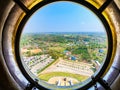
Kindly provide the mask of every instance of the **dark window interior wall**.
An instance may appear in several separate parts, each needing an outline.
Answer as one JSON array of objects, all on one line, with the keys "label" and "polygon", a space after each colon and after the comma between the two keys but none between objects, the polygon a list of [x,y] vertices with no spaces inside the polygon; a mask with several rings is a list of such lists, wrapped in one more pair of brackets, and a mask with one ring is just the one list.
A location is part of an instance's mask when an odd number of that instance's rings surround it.
[{"label": "dark window interior wall", "polygon": [[[0,90],[16,90],[21,88],[16,84],[16,83],[10,74],[7,67],[4,59],[2,53],[2,44],[0,43]],[[2,31],[4,27],[3,27],[7,18],[7,16],[8,16],[10,11],[14,4],[11,0],[3,0],[5,1],[1,0],[0,1],[0,41],[1,43],[2,41]]]},{"label": "dark window interior wall", "polygon": [[[23,90],[16,82],[13,78],[9,71],[7,66],[6,63],[6,62],[3,57],[2,46],[2,45],[0,42],[0,90]],[[4,27],[3,27],[5,23],[5,22],[8,18],[7,18],[10,13],[9,13],[12,9],[14,5],[14,2],[11,0],[0,0],[0,41],[1,43],[2,41],[2,31]],[[119,86],[120,84],[120,77],[119,75],[112,86],[112,89],[115,90],[120,90]],[[118,40],[119,44],[118,42],[118,46],[117,48],[119,53],[120,48],[119,45],[120,47],[120,38],[118,38],[119,42]],[[120,37],[120,29],[118,28],[116,30],[117,32],[117,36]],[[120,56],[118,53],[118,57],[116,57],[116,60],[117,62]],[[118,14],[118,17],[120,15],[120,13],[119,15],[115,9],[114,12],[116,14]],[[27,1],[26,5],[30,2],[28,1],[33,1],[31,0],[26,0]],[[120,21],[120,17],[119,17],[117,18],[115,19],[119,21]],[[12,19],[17,16],[13,16],[12,18],[11,16],[11,20]],[[119,26],[117,26],[117,23],[116,26],[117,27],[120,27],[120,23],[118,24]],[[10,21],[11,22],[8,22],[12,24],[13,22]],[[23,0],[21,1],[25,2],[25,0]],[[20,15],[18,14],[13,14],[16,15]],[[9,16],[9,20],[10,20],[10,18]],[[118,0],[114,0],[116,1]],[[7,46],[6,44],[5,46]]]}]

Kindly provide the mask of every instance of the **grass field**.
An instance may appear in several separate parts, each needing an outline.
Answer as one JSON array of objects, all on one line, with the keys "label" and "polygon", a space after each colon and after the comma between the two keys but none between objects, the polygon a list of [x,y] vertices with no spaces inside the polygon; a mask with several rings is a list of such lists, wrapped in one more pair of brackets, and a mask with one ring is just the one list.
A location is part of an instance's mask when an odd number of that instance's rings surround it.
[{"label": "grass field", "polygon": [[81,82],[87,79],[89,77],[77,74],[75,74],[64,72],[49,72],[51,73],[39,74],[38,76],[41,80],[48,81],[50,78],[58,76],[61,76],[74,78]]}]

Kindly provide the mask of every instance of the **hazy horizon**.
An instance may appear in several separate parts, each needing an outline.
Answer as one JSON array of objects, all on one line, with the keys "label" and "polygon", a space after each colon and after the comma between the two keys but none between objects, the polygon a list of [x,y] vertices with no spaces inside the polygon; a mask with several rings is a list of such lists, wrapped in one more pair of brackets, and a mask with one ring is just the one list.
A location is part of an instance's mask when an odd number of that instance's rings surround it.
[{"label": "hazy horizon", "polygon": [[51,33],[55,34],[53,33],[62,34],[71,34],[69,33],[78,34],[82,34],[91,33],[95,33],[102,34],[100,33],[105,34],[107,33],[104,32],[26,32],[22,34],[53,34]]}]

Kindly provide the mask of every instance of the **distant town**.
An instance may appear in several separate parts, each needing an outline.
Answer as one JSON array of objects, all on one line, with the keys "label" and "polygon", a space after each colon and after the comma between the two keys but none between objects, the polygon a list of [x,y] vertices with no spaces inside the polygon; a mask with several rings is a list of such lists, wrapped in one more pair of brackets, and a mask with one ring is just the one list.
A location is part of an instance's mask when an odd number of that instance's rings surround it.
[{"label": "distant town", "polygon": [[101,65],[104,61],[106,57],[107,52],[107,48],[108,44],[107,41],[107,37],[106,33],[102,32],[46,32],[42,33],[23,33],[21,37],[20,45],[22,58],[29,70],[41,80],[45,81],[46,83],[53,84],[59,86],[67,86],[74,85],[74,84],[82,82],[86,80],[90,77],[99,69]]}]

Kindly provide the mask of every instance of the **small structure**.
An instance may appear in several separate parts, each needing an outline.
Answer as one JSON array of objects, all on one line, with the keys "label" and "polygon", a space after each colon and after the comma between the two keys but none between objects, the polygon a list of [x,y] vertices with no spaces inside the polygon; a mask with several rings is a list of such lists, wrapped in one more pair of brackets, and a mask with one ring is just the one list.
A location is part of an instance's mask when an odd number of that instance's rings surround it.
[{"label": "small structure", "polygon": [[76,59],[76,57],[75,56],[71,56],[71,60],[75,61]]},{"label": "small structure", "polygon": [[71,52],[67,50],[66,51],[65,49],[64,54],[68,56],[71,55]]},{"label": "small structure", "polygon": [[71,87],[73,84],[72,80],[71,79],[70,81],[68,81]]},{"label": "small structure", "polygon": [[59,79],[56,84],[58,85],[56,86],[60,86],[61,85],[61,81]]},{"label": "small structure", "polygon": [[95,62],[96,62],[99,67],[100,67],[101,63],[100,65],[99,61],[96,60]]},{"label": "small structure", "polygon": [[102,53],[105,51],[103,49],[99,49],[99,52]]}]

